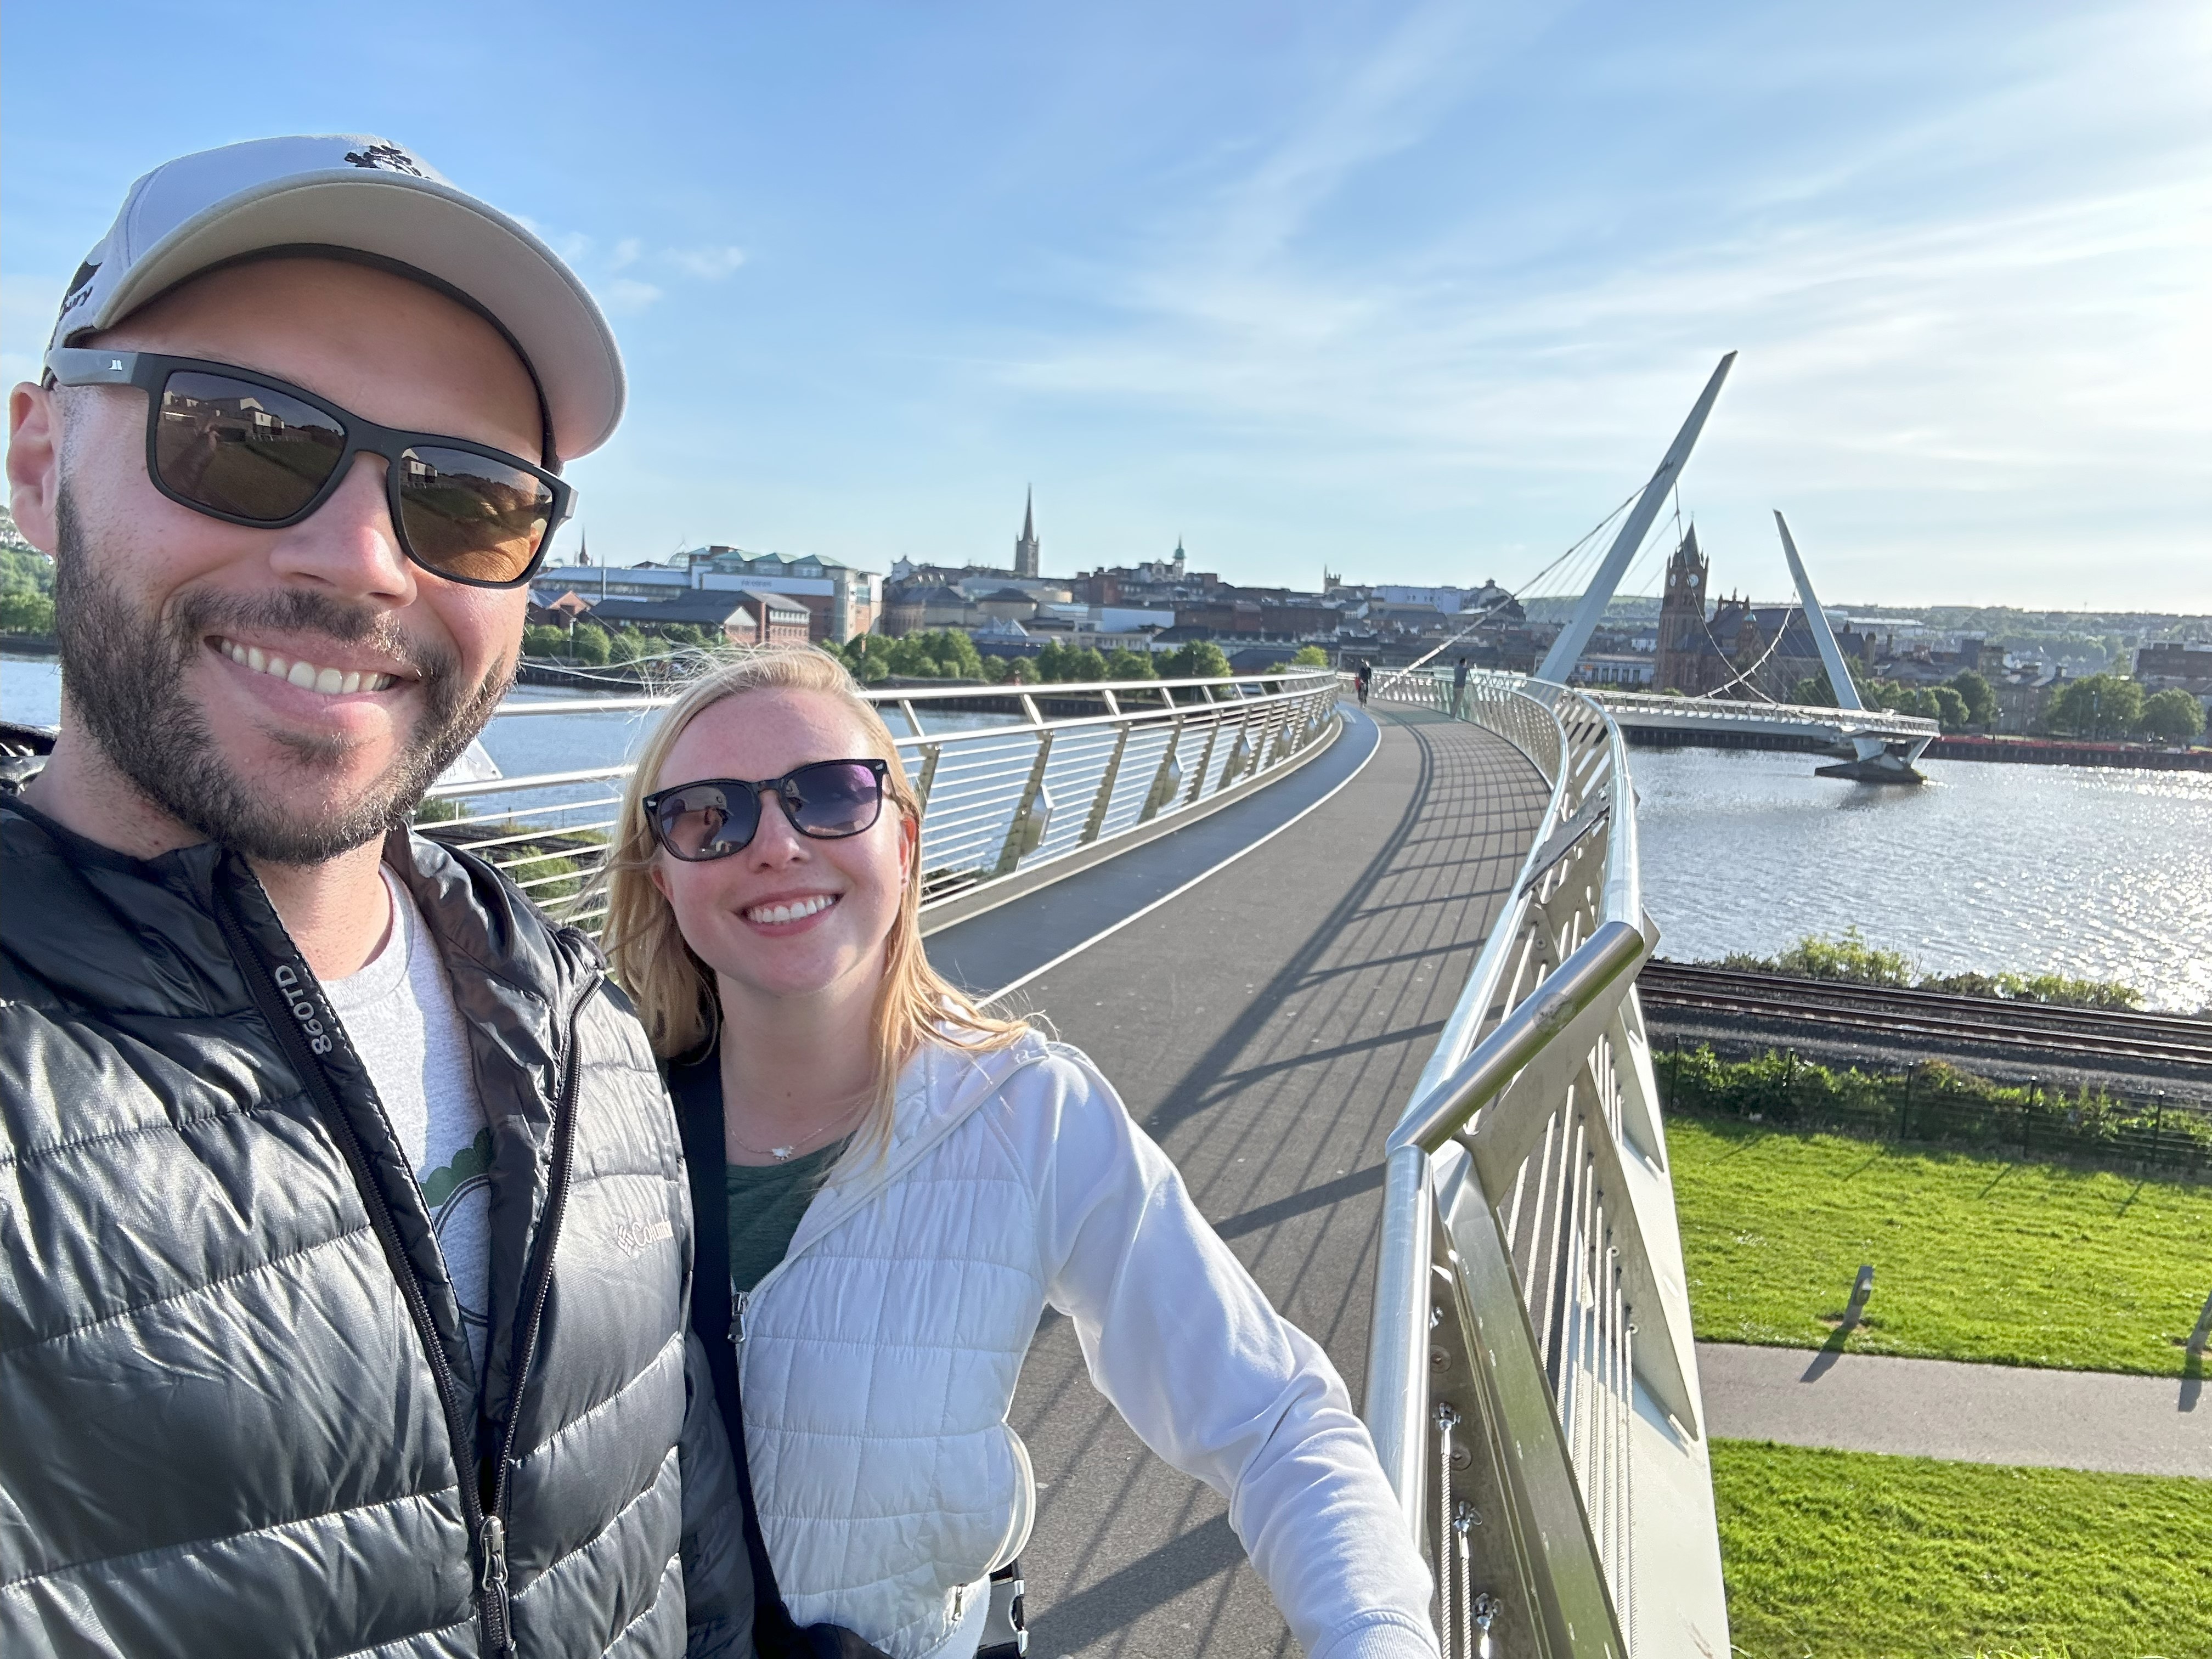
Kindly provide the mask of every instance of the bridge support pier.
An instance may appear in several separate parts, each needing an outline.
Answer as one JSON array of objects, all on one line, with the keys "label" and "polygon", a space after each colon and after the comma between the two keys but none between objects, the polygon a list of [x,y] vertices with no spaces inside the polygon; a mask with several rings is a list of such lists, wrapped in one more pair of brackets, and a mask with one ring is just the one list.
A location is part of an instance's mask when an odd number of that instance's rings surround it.
[{"label": "bridge support pier", "polygon": [[1816,769],[1816,775],[1879,784],[1919,785],[1927,780],[1906,757],[1885,749],[1870,757],[1862,757]]}]

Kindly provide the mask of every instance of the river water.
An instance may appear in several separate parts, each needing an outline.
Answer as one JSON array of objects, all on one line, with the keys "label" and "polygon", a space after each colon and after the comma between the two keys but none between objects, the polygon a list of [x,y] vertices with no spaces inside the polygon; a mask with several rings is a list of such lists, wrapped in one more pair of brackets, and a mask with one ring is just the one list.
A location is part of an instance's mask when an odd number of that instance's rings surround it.
[{"label": "river water", "polygon": [[[2212,1004],[2212,775],[1928,762],[1929,784],[1913,790],[1814,777],[1817,756],[1686,750],[1632,750],[1645,902],[1661,927],[1662,953],[1679,959],[1708,958],[1736,950],[1773,955],[1808,933],[1834,934],[1855,924],[1870,942],[1909,952],[1927,972],[2054,971],[2130,983],[2155,1008],[2190,1013]],[[486,749],[508,776],[617,764],[632,750],[649,718],[605,713],[495,720],[484,736]],[[58,717],[58,671],[52,662],[0,659],[0,715],[47,725]],[[519,696],[568,701],[574,693],[523,690]]]}]

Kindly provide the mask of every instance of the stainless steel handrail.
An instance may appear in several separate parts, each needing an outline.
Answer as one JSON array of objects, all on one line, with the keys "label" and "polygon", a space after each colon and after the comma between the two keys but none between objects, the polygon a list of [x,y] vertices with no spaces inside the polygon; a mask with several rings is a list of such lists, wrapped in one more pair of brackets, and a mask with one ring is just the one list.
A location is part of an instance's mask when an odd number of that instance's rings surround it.
[{"label": "stainless steel handrail", "polygon": [[1454,714],[1513,743],[1553,786],[1518,878],[1386,1149],[1382,1245],[1370,1346],[1366,1419],[1409,1527],[1423,1540],[1438,1580],[1439,1628],[1449,1659],[1475,1659],[1486,1634],[1502,1653],[1605,1656],[1681,1652],[1681,1631],[1727,1652],[1726,1621],[1694,1357],[1662,1128],[1634,980],[1657,937],[1642,907],[1632,792],[1620,730],[1589,696],[1516,676],[1478,673],[1457,693],[1446,674],[1407,674],[1377,685],[1381,700]]},{"label": "stainless steel handrail", "polygon": [[[1288,671],[1218,678],[991,687],[913,687],[866,691],[890,725],[910,781],[923,800],[924,926],[942,926],[1272,781],[1334,732],[1337,680],[1328,671]],[[604,884],[598,882],[630,765],[623,763],[438,785],[428,793],[426,828],[449,843],[482,852],[559,919],[593,927],[605,917]],[[679,692],[504,702],[495,720],[617,713],[646,714],[672,703]],[[945,716],[975,722],[959,729],[929,729]],[[1085,713],[1046,712],[1073,703]]]}]

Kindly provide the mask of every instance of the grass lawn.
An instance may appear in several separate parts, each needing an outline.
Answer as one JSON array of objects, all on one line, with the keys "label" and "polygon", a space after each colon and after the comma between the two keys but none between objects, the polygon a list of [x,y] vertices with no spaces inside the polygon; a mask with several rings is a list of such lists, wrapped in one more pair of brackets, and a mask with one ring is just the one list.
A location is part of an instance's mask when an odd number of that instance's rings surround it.
[{"label": "grass lawn", "polygon": [[1949,1152],[1902,1150],[1842,1137],[1776,1131],[1737,1121],[1676,1117],[1666,1126],[1696,1334],[1701,1340],[1819,1348],[1831,1337],[1861,1263],[1874,1263],[1876,1279],[1864,1319],[1848,1340],[1850,1351],[2177,1376],[2184,1371],[2184,1345],[2212,1285],[2212,1188]]},{"label": "grass lawn", "polygon": [[1711,1449],[1733,1640],[1738,1655],[1765,1659],[2194,1659],[2212,1651],[2212,1483],[2180,1479],[1996,1467],[1717,1439]]}]

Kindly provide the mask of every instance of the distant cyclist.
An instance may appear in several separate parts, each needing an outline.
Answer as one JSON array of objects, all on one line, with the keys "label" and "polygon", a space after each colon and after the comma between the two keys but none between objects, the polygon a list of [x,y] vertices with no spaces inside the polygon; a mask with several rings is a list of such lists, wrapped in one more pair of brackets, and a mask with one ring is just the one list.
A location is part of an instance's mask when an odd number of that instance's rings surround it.
[{"label": "distant cyclist", "polygon": [[1356,684],[1358,703],[1364,708],[1368,702],[1372,673],[1372,665],[1370,660],[1362,658],[1358,663],[1356,677]]}]

